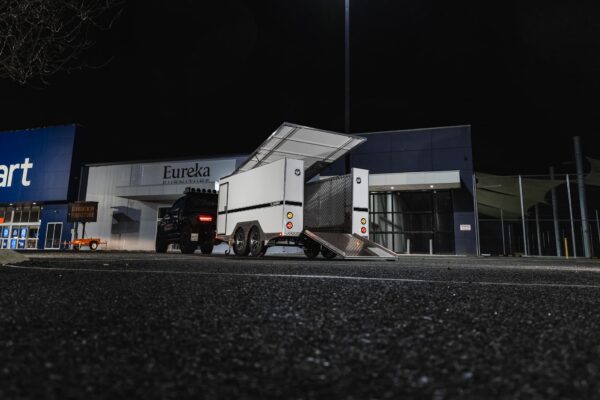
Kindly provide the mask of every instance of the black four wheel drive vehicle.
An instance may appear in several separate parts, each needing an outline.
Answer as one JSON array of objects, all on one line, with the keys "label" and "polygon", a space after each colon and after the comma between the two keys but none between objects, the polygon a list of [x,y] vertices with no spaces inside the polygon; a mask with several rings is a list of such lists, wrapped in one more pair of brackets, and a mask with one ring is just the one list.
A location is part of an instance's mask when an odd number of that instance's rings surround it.
[{"label": "black four wheel drive vehicle", "polygon": [[215,243],[218,191],[209,189],[197,189],[187,188],[184,196],[177,200],[167,212],[158,224],[155,250],[159,253],[166,253],[169,244],[174,243],[178,244],[182,253],[191,254],[199,247],[203,254],[211,254]]}]

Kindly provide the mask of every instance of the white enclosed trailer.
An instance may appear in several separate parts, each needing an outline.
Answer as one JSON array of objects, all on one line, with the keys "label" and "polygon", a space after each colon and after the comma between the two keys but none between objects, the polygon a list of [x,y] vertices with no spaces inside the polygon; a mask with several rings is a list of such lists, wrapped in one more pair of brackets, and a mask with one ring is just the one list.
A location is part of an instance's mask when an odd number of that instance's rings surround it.
[{"label": "white enclosed trailer", "polygon": [[220,180],[217,223],[217,239],[228,242],[236,254],[258,256],[263,255],[269,246],[280,245],[294,245],[303,247],[306,256],[315,257],[320,253],[329,259],[338,255],[345,258],[395,258],[395,253],[368,240],[369,218],[368,207],[369,203],[368,170],[353,169],[351,174],[310,181],[326,167],[367,139],[284,123],[231,175]]}]

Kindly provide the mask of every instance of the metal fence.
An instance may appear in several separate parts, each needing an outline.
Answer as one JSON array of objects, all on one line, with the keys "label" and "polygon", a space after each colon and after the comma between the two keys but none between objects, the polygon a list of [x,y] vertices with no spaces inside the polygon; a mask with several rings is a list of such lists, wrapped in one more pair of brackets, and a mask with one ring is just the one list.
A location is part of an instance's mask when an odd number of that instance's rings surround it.
[{"label": "metal fence", "polygon": [[[505,176],[501,177],[484,174],[476,174],[476,199],[478,218],[478,249],[480,254],[503,255],[555,256],[564,257],[600,257],[600,187],[597,183],[600,179],[596,174],[587,174],[580,178],[575,174],[561,175]],[[587,211],[587,221],[582,218],[582,203]],[[585,198],[580,196],[580,189],[585,193]]]}]

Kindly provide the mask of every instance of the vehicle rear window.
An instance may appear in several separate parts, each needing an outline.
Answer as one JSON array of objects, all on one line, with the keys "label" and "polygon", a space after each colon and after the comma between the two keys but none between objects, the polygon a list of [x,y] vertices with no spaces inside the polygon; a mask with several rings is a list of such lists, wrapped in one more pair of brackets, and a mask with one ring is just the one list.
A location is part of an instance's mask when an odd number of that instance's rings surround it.
[{"label": "vehicle rear window", "polygon": [[186,207],[190,210],[217,209],[217,203],[218,197],[215,195],[196,195],[194,196],[190,196],[187,201]]}]

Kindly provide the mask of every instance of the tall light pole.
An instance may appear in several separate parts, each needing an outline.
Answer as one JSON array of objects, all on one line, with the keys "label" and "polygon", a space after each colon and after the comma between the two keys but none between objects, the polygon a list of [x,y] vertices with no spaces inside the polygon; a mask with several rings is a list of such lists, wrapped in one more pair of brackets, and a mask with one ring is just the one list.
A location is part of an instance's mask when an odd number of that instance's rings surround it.
[{"label": "tall light pole", "polygon": [[[344,11],[345,17],[344,33],[345,45],[344,59],[345,75],[345,104],[344,117],[345,133],[350,135],[350,0],[345,0],[345,7]],[[351,172],[351,155],[349,151],[344,158],[345,170],[346,174]]]},{"label": "tall light pole", "polygon": [[345,0],[345,132],[350,134],[350,0]]},{"label": "tall light pole", "polygon": [[577,179],[578,191],[578,195],[580,203],[580,213],[584,251],[584,256],[587,258],[591,258],[591,246],[589,232],[589,228],[587,212],[587,203],[583,167],[583,159],[579,135],[573,138],[574,144],[576,163]]}]

